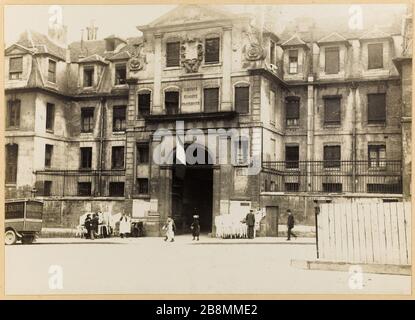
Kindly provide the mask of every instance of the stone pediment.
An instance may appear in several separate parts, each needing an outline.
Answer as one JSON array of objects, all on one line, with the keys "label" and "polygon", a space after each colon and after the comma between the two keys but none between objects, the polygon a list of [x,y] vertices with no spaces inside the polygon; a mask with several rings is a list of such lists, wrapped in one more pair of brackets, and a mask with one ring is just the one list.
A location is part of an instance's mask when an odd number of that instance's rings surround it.
[{"label": "stone pediment", "polygon": [[30,53],[34,53],[35,51],[28,48],[22,46],[18,44],[13,44],[5,50],[5,56],[18,55],[22,55]]},{"label": "stone pediment", "polygon": [[206,5],[180,5],[159,18],[150,23],[147,27],[153,28],[192,23],[197,23],[201,22],[210,21],[233,18],[235,17],[233,14],[224,12],[210,7]]},{"label": "stone pediment", "polygon": [[317,43],[322,45],[326,44],[335,43],[343,43],[348,44],[348,42],[346,38],[336,32],[334,32],[324,37],[317,41]]}]

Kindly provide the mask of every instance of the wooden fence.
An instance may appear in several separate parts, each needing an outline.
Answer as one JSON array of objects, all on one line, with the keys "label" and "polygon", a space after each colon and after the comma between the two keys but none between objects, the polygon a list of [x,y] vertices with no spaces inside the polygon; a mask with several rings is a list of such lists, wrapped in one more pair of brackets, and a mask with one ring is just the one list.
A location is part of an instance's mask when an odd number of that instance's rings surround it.
[{"label": "wooden fence", "polygon": [[393,202],[391,203],[344,203],[322,204],[317,217],[317,236],[318,258],[322,260],[339,262],[407,265],[411,265],[411,202]]}]

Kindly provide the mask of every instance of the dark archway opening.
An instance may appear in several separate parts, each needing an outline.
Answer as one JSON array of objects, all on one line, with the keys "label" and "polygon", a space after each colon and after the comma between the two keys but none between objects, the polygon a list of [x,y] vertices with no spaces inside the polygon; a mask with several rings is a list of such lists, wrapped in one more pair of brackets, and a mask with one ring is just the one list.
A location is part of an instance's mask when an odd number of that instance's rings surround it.
[{"label": "dark archway opening", "polygon": [[[201,145],[198,152],[203,153],[206,159],[205,164],[175,164],[173,167],[172,190],[172,214],[176,224],[178,234],[191,233],[190,226],[193,220],[193,216],[196,212],[199,216],[200,226],[202,233],[208,233],[212,231],[212,211],[213,189],[213,168],[209,161],[209,154]],[[174,164],[176,160],[174,156]]]}]

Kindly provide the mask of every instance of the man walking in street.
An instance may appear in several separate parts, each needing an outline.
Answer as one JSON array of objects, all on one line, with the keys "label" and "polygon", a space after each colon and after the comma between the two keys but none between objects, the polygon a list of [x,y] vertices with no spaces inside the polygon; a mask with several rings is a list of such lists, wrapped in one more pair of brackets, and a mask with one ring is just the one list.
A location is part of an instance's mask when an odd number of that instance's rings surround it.
[{"label": "man walking in street", "polygon": [[247,225],[247,234],[249,239],[254,239],[254,234],[255,220],[255,216],[253,212],[253,209],[251,209],[249,213],[247,215],[245,220]]},{"label": "man walking in street", "polygon": [[290,241],[292,236],[296,238],[298,237],[292,232],[292,228],[293,229],[295,224],[294,217],[290,209],[288,209],[287,212],[288,216],[287,221],[287,241]]}]

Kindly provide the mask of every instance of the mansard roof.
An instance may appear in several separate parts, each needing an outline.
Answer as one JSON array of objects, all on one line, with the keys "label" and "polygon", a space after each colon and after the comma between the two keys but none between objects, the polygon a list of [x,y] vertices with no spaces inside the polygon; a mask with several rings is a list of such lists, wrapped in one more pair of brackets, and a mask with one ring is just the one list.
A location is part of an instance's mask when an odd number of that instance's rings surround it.
[{"label": "mansard roof", "polygon": [[78,62],[81,63],[100,63],[107,64],[107,63],[104,58],[97,54],[94,54],[87,57],[79,58]]},{"label": "mansard roof", "polygon": [[21,34],[16,44],[20,45],[26,48],[33,50],[37,54],[49,54],[63,60],[67,59],[66,58],[66,52],[65,48],[61,47],[53,42],[48,36],[32,30],[27,30]]}]

